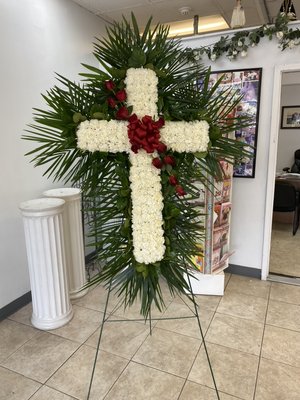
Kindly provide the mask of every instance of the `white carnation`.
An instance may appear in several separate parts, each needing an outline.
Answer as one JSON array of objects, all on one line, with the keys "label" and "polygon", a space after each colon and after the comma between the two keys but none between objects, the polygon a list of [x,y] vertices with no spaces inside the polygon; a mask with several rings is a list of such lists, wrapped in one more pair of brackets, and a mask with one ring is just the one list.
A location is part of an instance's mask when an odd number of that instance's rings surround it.
[{"label": "white carnation", "polygon": [[172,149],[173,151],[184,152],[200,152],[207,151],[209,140],[209,124],[205,121],[195,121],[191,122],[181,121],[176,122],[166,122],[164,126],[160,131],[161,137],[161,141],[166,144],[168,148]]},{"label": "white carnation", "polygon": [[127,122],[114,120],[110,121],[98,120],[95,119],[90,121],[85,121],[80,124],[77,131],[77,136],[78,140],[77,145],[82,150],[106,152],[110,152],[114,153],[119,152],[129,152],[131,147],[128,139],[127,128]]},{"label": "white carnation", "polygon": [[158,79],[154,71],[149,69],[137,68],[131,68],[127,70],[126,80],[125,78],[127,97],[127,106],[133,106],[133,112],[140,118],[144,117],[146,114],[156,119],[157,115],[157,106],[158,96],[157,89]]}]

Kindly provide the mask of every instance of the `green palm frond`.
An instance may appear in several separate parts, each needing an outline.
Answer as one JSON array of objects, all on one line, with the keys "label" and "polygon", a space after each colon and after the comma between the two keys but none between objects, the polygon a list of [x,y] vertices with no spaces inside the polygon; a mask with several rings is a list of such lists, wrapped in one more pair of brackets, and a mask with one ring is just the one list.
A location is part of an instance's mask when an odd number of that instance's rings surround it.
[{"label": "green palm frond", "polygon": [[[133,14],[130,22],[125,19],[107,28],[107,36],[96,41],[93,52],[100,67],[84,64],[83,83],[79,84],[57,74],[57,85],[42,95],[48,110],[34,109],[34,123],[29,125],[23,138],[37,145],[27,153],[35,166],[47,166],[44,174],[49,177],[78,185],[82,188],[84,200],[84,212],[89,215],[89,243],[96,251],[96,258],[102,266],[100,274],[92,278],[88,286],[101,282],[108,286],[112,285],[123,300],[125,307],[131,305],[138,297],[141,301],[141,313],[147,318],[153,304],[161,311],[165,306],[160,281],[162,277],[166,282],[171,294],[184,294],[190,290],[184,275],[195,268],[191,257],[198,253],[198,246],[204,239],[204,229],[199,209],[191,203],[198,197],[198,190],[194,182],[198,180],[206,186],[208,175],[220,179],[224,173],[220,164],[220,159],[233,163],[243,157],[251,157],[253,149],[230,138],[230,131],[252,124],[250,118],[235,118],[229,115],[234,110],[241,98],[239,93],[220,89],[221,78],[211,88],[209,82],[210,70],[198,65],[190,65],[179,40],[168,40],[169,28],[158,24],[152,30],[150,18],[142,33]],[[131,67],[152,69],[158,77],[158,112],[167,120],[206,120],[210,126],[210,143],[207,153],[173,153],[177,163],[170,172],[167,168],[161,171],[162,192],[164,199],[163,214],[166,250],[163,260],[153,264],[140,264],[134,259],[131,219],[132,208],[129,175],[130,165],[127,153],[84,152],[78,148],[76,132],[80,123],[87,119],[115,119],[115,110],[108,107],[108,99],[111,94],[105,87],[105,81],[113,80],[117,90],[122,90],[125,86],[126,71]],[[169,173],[175,174],[187,193],[183,199],[176,195],[174,186],[169,185]]]}]

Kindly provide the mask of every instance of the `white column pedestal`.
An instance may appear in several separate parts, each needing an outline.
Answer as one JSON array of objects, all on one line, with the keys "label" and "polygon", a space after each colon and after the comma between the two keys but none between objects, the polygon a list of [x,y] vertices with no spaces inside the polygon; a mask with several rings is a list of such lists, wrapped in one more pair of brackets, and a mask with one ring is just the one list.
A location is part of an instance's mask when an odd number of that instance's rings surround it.
[{"label": "white column pedestal", "polygon": [[32,295],[32,304],[33,310],[31,322],[36,328],[44,330],[55,329],[64,325],[72,319],[73,313],[69,297],[66,271],[65,256],[63,237],[63,226],[62,215],[65,202],[61,199],[51,199],[43,198],[28,201],[20,204],[20,208],[22,212],[24,227],[29,270]]},{"label": "white column pedestal", "polygon": [[48,190],[43,193],[44,196],[54,198],[62,198],[65,202],[65,206],[63,214],[64,235],[66,255],[66,263],[68,278],[70,299],[75,299],[83,296],[87,293],[88,289],[81,290],[87,281],[86,276],[84,250],[83,234],[81,210],[81,191],[77,188],[60,188],[58,189],[54,189]]},{"label": "white column pedestal", "polygon": [[[191,275],[190,280],[193,292],[196,295],[224,295],[225,276],[223,271],[218,274],[204,274],[200,272],[196,271],[190,271]],[[188,281],[187,277],[184,278]]]}]

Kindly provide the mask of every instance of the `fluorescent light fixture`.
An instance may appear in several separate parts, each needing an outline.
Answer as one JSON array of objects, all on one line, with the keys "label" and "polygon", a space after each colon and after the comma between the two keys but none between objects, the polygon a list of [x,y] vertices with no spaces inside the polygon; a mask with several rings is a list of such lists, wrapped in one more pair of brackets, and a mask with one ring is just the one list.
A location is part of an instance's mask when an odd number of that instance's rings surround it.
[{"label": "fluorescent light fixture", "polygon": [[[211,16],[203,17],[199,17],[198,28],[198,32],[201,33],[229,29],[228,25],[221,15],[213,15]],[[187,19],[189,20],[178,21],[166,23],[166,25],[169,25],[170,27],[169,37],[180,36],[186,36],[194,34],[194,19]]]}]

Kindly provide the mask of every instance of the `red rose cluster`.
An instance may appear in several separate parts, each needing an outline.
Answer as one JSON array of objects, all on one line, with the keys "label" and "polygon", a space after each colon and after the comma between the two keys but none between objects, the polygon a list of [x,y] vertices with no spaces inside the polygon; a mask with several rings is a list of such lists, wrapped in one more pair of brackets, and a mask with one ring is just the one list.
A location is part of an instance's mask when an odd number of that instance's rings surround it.
[{"label": "red rose cluster", "polygon": [[140,120],[135,113],[129,117],[128,131],[128,135],[131,146],[131,150],[136,154],[140,148],[144,149],[148,153],[153,153],[156,149],[158,152],[162,152],[166,150],[166,146],[160,142],[160,134],[159,130],[164,124],[164,119],[160,118],[158,121],[154,121],[151,116],[146,115]]},{"label": "red rose cluster", "polygon": [[115,92],[116,85],[115,84],[112,80],[104,81],[104,85],[106,89],[110,92],[111,92],[111,96],[107,98],[107,102],[110,108],[114,109],[118,108],[116,114],[116,119],[123,120],[127,120],[129,116],[129,112],[127,108],[124,106],[120,105],[120,103],[124,103],[127,97],[126,91],[123,89]]}]

